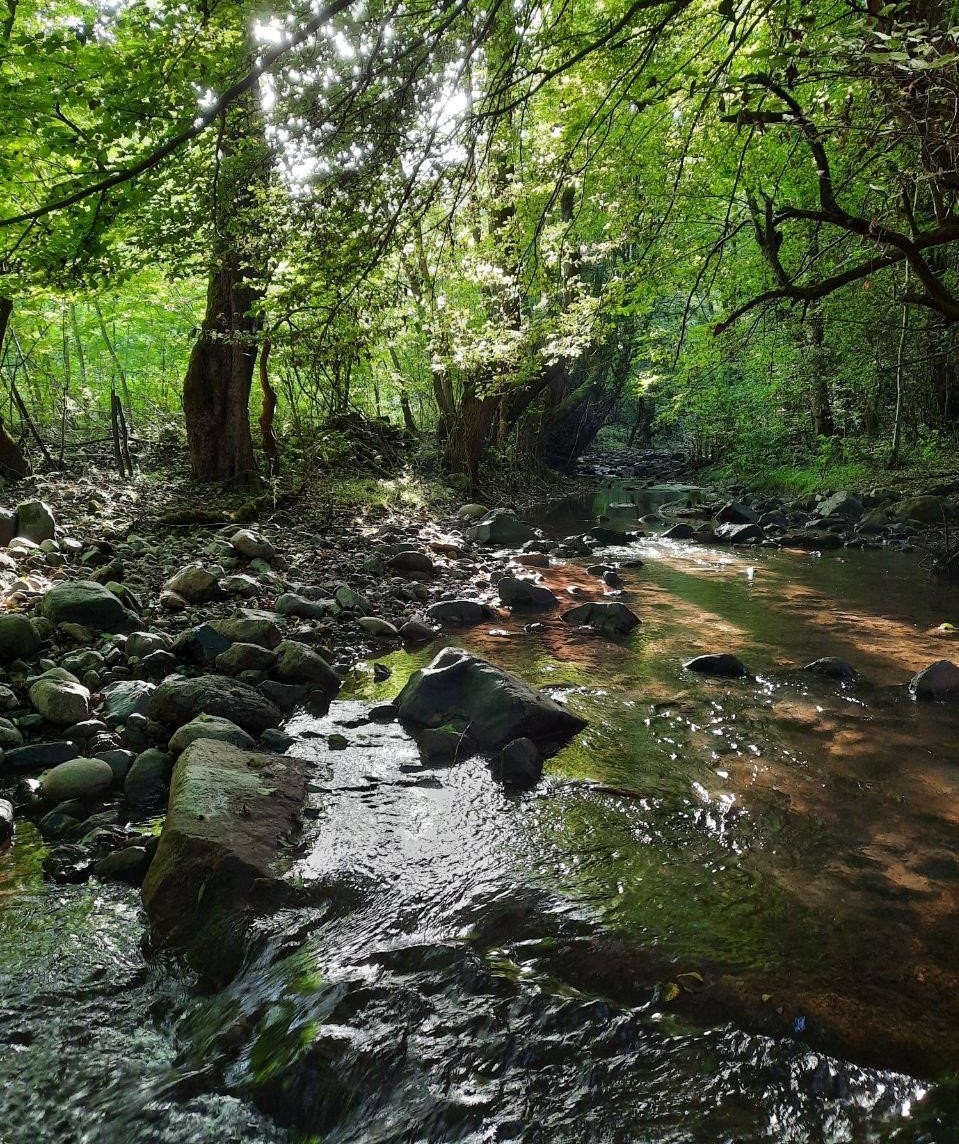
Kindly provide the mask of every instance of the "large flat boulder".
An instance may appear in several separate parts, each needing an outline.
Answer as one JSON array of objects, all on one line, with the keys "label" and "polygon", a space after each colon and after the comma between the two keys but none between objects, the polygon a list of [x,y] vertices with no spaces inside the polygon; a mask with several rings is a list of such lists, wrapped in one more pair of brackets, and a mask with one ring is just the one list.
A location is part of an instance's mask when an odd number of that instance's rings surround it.
[{"label": "large flat boulder", "polygon": [[222,983],[231,977],[242,959],[246,930],[253,917],[274,907],[282,896],[280,877],[290,862],[285,840],[300,827],[300,811],[306,796],[308,763],[304,760],[254,752],[211,739],[197,739],[186,748],[174,767],[167,814],[156,853],[143,884],[142,897],[156,944],[184,952],[198,973]]},{"label": "large flat boulder", "polygon": [[236,680],[217,675],[203,675],[194,677],[171,676],[164,680],[153,693],[148,710],[149,717],[174,728],[178,728],[203,714],[229,719],[246,731],[258,735],[268,728],[277,726],[282,721],[282,713],[276,705],[249,685]]},{"label": "large flat boulder", "polygon": [[484,660],[461,649],[449,647],[442,650],[429,665],[413,674],[396,699],[399,717],[407,723],[425,727],[451,726],[466,731],[482,750],[499,750],[517,738],[529,738],[544,748],[557,747],[572,737],[586,725],[585,721],[538,690]]}]

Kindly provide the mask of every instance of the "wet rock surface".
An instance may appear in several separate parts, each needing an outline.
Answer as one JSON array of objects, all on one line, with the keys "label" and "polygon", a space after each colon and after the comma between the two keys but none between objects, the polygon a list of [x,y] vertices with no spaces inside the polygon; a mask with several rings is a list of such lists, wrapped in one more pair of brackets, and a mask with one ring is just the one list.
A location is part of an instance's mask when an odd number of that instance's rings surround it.
[{"label": "wet rock surface", "polygon": [[516,738],[528,738],[542,745],[555,747],[575,735],[585,724],[583,720],[548,697],[485,661],[459,649],[447,648],[426,667],[414,673],[396,700],[399,718],[405,722],[424,727],[438,727],[448,723],[467,733],[485,750],[501,749]]},{"label": "wet rock surface", "polygon": [[167,813],[156,854],[143,885],[143,901],[156,942],[185,951],[199,970],[218,981],[227,979],[243,955],[242,927],[259,911],[276,902],[280,875],[287,860],[282,845],[298,827],[307,785],[306,767],[302,760],[249,751],[221,741],[197,739],[177,759]]}]

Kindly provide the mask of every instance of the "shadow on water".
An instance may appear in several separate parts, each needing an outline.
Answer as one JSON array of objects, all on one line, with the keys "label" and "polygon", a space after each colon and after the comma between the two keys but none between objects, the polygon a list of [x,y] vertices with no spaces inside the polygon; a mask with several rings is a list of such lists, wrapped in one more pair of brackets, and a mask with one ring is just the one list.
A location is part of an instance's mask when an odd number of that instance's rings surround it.
[{"label": "shadow on water", "polygon": [[[907,556],[877,552],[816,555],[684,546],[651,536],[601,553],[602,560],[642,558],[644,567],[624,570],[624,597],[644,623],[624,641],[581,633],[548,614],[540,632],[524,633],[525,616],[503,617],[454,639],[560,697],[590,720],[585,731],[550,761],[544,783],[530,794],[504,792],[480,758],[429,769],[402,728],[365,722],[368,705],[390,698],[439,647],[387,656],[385,682],[362,667],[324,718],[296,715],[292,752],[313,761],[307,834],[292,877],[303,904],[264,922],[239,977],[221,994],[204,999],[174,967],[143,958],[135,894],[93,886],[48,890],[38,881],[39,843],[26,830],[0,864],[0,974],[4,995],[0,1041],[0,1141],[78,1140],[407,1142],[424,1141],[797,1142],[957,1140],[954,1090],[928,1083],[959,1066],[959,910],[957,713],[912,702],[902,683],[949,647],[928,632],[945,619],[942,595]],[[688,491],[651,492],[609,482],[592,497],[552,507],[542,521],[556,536],[580,531],[599,515],[643,516]],[[705,681],[681,667],[692,654],[720,650],[739,653],[757,674],[746,681]],[[576,586],[598,598],[604,590],[583,559],[546,569],[543,580],[561,594]],[[847,688],[797,670],[820,655],[844,655],[863,679]]]}]

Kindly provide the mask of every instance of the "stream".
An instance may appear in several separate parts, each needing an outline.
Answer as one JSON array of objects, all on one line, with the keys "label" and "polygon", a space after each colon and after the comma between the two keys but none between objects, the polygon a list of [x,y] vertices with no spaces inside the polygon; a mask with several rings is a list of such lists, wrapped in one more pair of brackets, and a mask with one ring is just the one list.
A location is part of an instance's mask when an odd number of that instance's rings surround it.
[{"label": "stream", "polygon": [[[370,703],[387,701],[442,645],[384,656],[386,681],[363,663],[323,719],[301,712],[288,724],[296,753],[315,761],[305,835],[292,876],[303,903],[261,922],[241,972],[222,993],[206,996],[173,960],[145,954],[138,892],[115,885],[50,886],[40,874],[44,845],[28,823],[0,856],[0,1142],[396,1142],[907,1142],[959,1140],[959,1101],[949,1078],[959,1067],[959,713],[945,706],[915,703],[904,686],[917,669],[955,652],[934,628],[951,619],[952,593],[901,552],[842,550],[819,554],[674,542],[650,536],[543,571],[549,587],[598,589],[588,565],[643,560],[623,573],[625,599],[644,622],[630,637],[615,640],[569,628],[554,617],[529,634],[526,614],[445,636],[556,695],[589,721],[586,730],[550,760],[536,790],[512,793],[494,783],[483,758],[427,769],[401,726],[364,721]],[[642,516],[677,495],[611,480],[545,510],[536,522],[552,537],[581,532],[612,504],[632,501]],[[755,677],[732,681],[695,677],[681,666],[694,655],[720,650],[740,655]],[[851,687],[799,670],[821,655],[846,658],[862,677]],[[346,749],[331,749],[330,733],[346,736]]]}]

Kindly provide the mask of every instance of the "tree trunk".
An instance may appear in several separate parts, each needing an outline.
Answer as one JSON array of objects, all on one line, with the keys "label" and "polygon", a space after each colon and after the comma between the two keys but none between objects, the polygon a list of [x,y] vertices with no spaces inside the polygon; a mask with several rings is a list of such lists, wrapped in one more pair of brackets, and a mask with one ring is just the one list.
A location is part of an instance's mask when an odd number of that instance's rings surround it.
[{"label": "tree trunk", "polygon": [[198,479],[220,481],[245,481],[256,473],[256,465],[249,413],[249,403],[257,353],[258,321],[252,310],[261,295],[257,289],[244,282],[242,273],[237,267],[225,264],[212,274],[208,288],[206,311],[200,334],[191,354],[184,384],[183,402],[192,472]]},{"label": "tree trunk", "polygon": [[[249,411],[249,402],[262,320],[257,310],[267,287],[266,238],[259,223],[259,200],[269,178],[269,156],[257,85],[225,113],[218,141],[212,210],[214,233],[206,308],[199,335],[192,351],[184,383],[183,402],[192,473],[197,479],[246,483],[256,479],[256,464]],[[252,43],[247,48],[251,60],[256,56]]]},{"label": "tree trunk", "polygon": [[[32,471],[31,466],[20,447],[8,433],[0,416],[0,471],[15,478],[28,476]],[[0,296],[0,364],[2,364],[5,337],[13,307],[12,301]]]},{"label": "tree trunk", "polygon": [[263,337],[263,343],[260,356],[259,372],[262,395],[262,409],[259,421],[263,451],[268,461],[271,476],[276,476],[279,472],[278,444],[275,434],[275,418],[278,401],[276,391],[270,379],[268,365],[272,345],[270,336],[267,331]]}]

